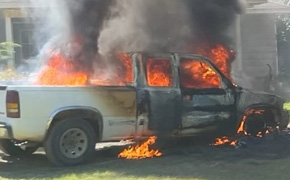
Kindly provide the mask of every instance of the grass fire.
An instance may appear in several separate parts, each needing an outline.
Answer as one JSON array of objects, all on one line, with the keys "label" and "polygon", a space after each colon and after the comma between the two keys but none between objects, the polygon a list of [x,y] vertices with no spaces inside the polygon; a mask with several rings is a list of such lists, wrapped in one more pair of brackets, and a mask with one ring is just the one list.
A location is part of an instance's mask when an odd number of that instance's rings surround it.
[{"label": "grass fire", "polygon": [[131,159],[140,159],[157,157],[162,156],[162,152],[161,152],[158,150],[150,150],[150,146],[154,144],[155,143],[157,138],[156,136],[152,136],[147,140],[139,145],[134,146],[124,150],[120,153],[119,153],[118,157],[122,158]]}]

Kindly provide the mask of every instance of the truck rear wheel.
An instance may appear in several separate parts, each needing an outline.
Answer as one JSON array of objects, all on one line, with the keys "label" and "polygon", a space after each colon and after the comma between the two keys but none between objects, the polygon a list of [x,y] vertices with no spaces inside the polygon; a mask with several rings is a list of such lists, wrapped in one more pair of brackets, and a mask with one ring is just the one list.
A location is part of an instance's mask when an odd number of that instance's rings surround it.
[{"label": "truck rear wheel", "polygon": [[7,139],[0,139],[0,150],[4,152],[4,153],[9,155],[13,157],[24,157],[33,154],[38,148],[38,146],[28,147],[23,146],[20,144],[24,144],[22,142],[18,142],[13,140]]},{"label": "truck rear wheel", "polygon": [[53,163],[58,166],[71,166],[81,164],[87,161],[94,152],[95,151],[96,135],[92,126],[86,121],[82,119],[78,118],[74,118],[72,119],[66,119],[55,123],[50,130],[45,142],[44,143],[44,148],[46,152],[48,159]]}]

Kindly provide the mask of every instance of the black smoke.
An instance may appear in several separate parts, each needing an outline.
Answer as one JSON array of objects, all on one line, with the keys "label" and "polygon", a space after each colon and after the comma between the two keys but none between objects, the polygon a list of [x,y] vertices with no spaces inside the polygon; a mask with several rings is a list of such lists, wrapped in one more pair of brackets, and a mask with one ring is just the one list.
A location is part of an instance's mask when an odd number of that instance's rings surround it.
[{"label": "black smoke", "polygon": [[[110,19],[107,27],[102,31],[100,48],[106,52],[118,49],[124,51],[164,51],[169,52],[173,51],[186,52],[191,51],[189,47],[199,46],[201,44],[210,44],[221,43],[230,47],[233,43],[232,37],[229,33],[229,28],[233,26],[237,15],[242,12],[243,8],[239,0],[119,0],[116,4],[119,14],[120,15]],[[117,23],[121,21],[124,23]]]},{"label": "black smoke", "polygon": [[[59,35],[58,42],[49,44],[55,49],[60,49],[85,68],[92,68],[92,62],[99,59],[99,54],[118,51],[159,51],[167,52],[171,51],[188,52],[193,51],[187,47],[196,46],[202,43],[213,44],[218,42],[227,45],[233,44],[232,38],[228,33],[228,29],[233,25],[237,15],[243,10],[239,0],[64,0],[60,1],[56,0],[42,0],[41,2],[47,5],[53,4],[50,12],[46,13],[49,18],[44,19],[51,22],[45,22],[59,27],[54,34],[50,33],[53,36]],[[65,35],[69,35],[69,38],[61,38]]]},{"label": "black smoke", "polygon": [[[71,41],[79,44],[81,49],[76,53],[74,53],[73,59],[77,60],[83,65],[87,65],[87,68],[91,67],[91,61],[95,58],[98,53],[98,40],[105,21],[110,17],[110,7],[114,4],[114,0],[66,0],[67,4],[68,12],[71,22],[70,21],[71,29]],[[71,50],[74,51],[74,49]]]},{"label": "black smoke", "polygon": [[195,33],[193,37],[196,41],[198,43],[206,41],[207,42],[219,42],[224,44],[228,44],[232,43],[231,37],[227,34],[229,29],[235,22],[236,16],[243,12],[243,6],[239,0],[185,0],[184,2],[188,8],[190,15],[192,23],[191,22],[192,29],[195,29]]}]

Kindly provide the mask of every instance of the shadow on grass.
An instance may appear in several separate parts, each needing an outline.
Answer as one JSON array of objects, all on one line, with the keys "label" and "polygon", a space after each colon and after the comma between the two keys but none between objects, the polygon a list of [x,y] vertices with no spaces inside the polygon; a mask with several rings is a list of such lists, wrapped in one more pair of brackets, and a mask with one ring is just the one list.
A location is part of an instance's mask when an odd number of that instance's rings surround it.
[{"label": "shadow on grass", "polygon": [[262,138],[246,138],[241,141],[241,147],[237,148],[226,146],[216,147],[194,142],[189,139],[174,140],[170,146],[162,150],[164,154],[162,157],[142,160],[132,160],[118,159],[117,155],[122,149],[122,147],[113,147],[103,150],[97,151],[89,164],[75,167],[60,168],[56,167],[49,163],[44,154],[36,154],[24,159],[16,159],[1,155],[2,159],[8,162],[0,162],[0,178],[17,179],[43,179],[58,179],[64,176],[90,174],[97,177],[98,173],[103,173],[110,172],[115,173],[117,177],[146,177],[150,176],[155,177],[188,178],[193,178],[210,179],[214,180],[219,179],[229,180],[238,179],[289,179],[288,169],[290,161],[290,136],[286,134],[279,136],[269,136]]}]

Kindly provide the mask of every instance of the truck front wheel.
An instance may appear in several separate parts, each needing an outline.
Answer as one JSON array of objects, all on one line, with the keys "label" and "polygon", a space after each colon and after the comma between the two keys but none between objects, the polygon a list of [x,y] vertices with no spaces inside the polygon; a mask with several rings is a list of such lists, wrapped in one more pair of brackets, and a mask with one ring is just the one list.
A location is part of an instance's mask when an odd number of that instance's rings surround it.
[{"label": "truck front wheel", "polygon": [[45,142],[44,143],[44,148],[46,152],[48,159],[53,163],[58,166],[71,166],[80,164],[86,162],[95,151],[96,135],[92,126],[86,121],[82,119],[78,118],[71,119],[66,119],[55,123],[50,130]]}]

